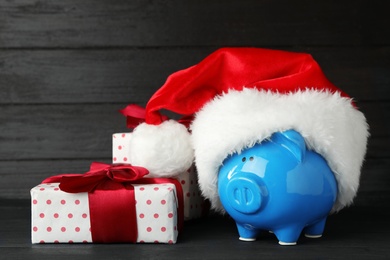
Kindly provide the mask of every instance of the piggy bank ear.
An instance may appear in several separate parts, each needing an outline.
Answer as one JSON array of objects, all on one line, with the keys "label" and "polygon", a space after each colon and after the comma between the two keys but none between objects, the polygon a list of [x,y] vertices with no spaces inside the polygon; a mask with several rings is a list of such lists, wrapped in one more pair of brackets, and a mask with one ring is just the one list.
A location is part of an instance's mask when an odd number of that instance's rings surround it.
[{"label": "piggy bank ear", "polygon": [[294,130],[286,130],[288,131],[281,132],[277,132],[272,135],[271,140],[275,143],[279,144],[288,150],[297,160],[297,161],[301,163],[304,159],[306,148],[305,141],[301,134]]}]

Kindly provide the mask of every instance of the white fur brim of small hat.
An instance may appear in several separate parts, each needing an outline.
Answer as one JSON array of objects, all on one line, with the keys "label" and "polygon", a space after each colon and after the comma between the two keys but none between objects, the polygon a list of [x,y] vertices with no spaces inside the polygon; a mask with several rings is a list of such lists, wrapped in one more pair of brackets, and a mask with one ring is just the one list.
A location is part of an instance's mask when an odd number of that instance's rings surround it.
[{"label": "white fur brim of small hat", "polygon": [[195,161],[197,168],[200,188],[204,196],[210,200],[213,210],[225,212],[219,199],[217,187],[219,167],[227,156],[251,146],[269,137],[275,132],[293,129],[301,133],[305,140],[308,147],[324,157],[335,175],[338,185],[338,195],[332,211],[335,212],[352,203],[359,187],[360,173],[366,151],[367,141],[369,135],[368,128],[364,115],[352,105],[352,99],[341,97],[339,93],[332,93],[315,89],[309,89],[286,94],[245,88],[241,91],[231,90],[207,103],[197,114],[191,126],[192,134],[192,143],[195,153]]}]

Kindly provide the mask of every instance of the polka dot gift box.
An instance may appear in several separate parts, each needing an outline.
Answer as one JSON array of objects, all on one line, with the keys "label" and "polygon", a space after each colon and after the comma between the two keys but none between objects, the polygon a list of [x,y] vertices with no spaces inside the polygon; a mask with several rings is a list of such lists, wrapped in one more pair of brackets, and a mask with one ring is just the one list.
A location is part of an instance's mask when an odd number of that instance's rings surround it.
[{"label": "polka dot gift box", "polygon": [[[182,186],[184,198],[184,220],[189,220],[198,218],[204,216],[208,211],[208,205],[205,201],[198,187],[198,181],[197,177],[196,168],[192,164],[188,169],[178,173],[174,176],[180,183]],[[129,163],[129,157],[131,156],[130,145],[132,133],[116,133],[112,135],[113,145],[113,163]]]},{"label": "polka dot gift box", "polygon": [[[67,185],[78,189],[78,185],[73,180],[69,180],[67,184],[63,182],[42,183],[31,189],[32,226],[31,224],[32,243],[128,243],[176,243],[181,224],[179,211],[183,209],[178,209],[180,203],[178,199],[176,185],[172,183],[164,183],[165,179],[158,179],[156,184],[150,181],[145,184],[122,184],[116,181],[101,179],[100,184],[92,183],[94,191],[73,193],[62,191],[67,189]],[[48,178],[54,180],[63,180],[68,175],[62,175]],[[127,199],[129,193],[133,197],[133,201]],[[88,184],[81,184],[89,189]],[[117,189],[121,184],[124,188]],[[142,179],[134,182],[142,182]]]}]

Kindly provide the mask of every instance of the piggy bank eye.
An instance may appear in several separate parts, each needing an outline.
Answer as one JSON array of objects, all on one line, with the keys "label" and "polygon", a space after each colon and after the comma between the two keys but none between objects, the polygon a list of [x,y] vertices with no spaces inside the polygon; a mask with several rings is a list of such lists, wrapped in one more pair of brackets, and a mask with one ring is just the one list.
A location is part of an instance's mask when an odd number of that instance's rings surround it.
[{"label": "piggy bank eye", "polygon": [[252,156],[248,159],[251,161],[255,160],[254,159],[254,157]]},{"label": "piggy bank eye", "polygon": [[246,161],[246,157],[243,157],[242,160],[242,162],[245,162]]}]

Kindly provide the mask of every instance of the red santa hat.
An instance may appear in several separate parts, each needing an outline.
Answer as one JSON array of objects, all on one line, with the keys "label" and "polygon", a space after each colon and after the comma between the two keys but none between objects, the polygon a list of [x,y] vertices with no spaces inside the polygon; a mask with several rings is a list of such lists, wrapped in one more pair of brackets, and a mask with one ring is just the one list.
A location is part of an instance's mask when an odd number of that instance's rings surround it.
[{"label": "red santa hat", "polygon": [[[224,48],[216,51],[194,66],[177,72],[168,77],[167,81],[151,98],[146,107],[145,122],[136,127],[133,132],[130,145],[132,153],[129,159],[130,163],[148,168],[152,176],[172,176],[189,168],[195,159],[201,192],[209,200],[215,210],[224,211],[220,202],[217,189],[218,173],[219,168],[228,155],[242,150],[268,138],[275,132],[293,129],[301,133],[308,147],[324,157],[334,173],[338,183],[338,195],[333,210],[337,211],[351,203],[357,192],[361,168],[366,151],[368,132],[368,127],[364,115],[358,111],[350,97],[332,84],[325,76],[319,66],[309,54],[256,48]],[[174,120],[165,120],[159,111],[163,109],[187,116],[194,116],[189,130],[183,125]]]}]

